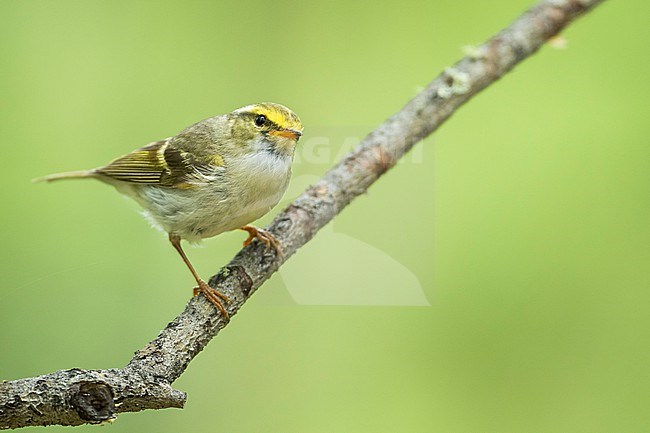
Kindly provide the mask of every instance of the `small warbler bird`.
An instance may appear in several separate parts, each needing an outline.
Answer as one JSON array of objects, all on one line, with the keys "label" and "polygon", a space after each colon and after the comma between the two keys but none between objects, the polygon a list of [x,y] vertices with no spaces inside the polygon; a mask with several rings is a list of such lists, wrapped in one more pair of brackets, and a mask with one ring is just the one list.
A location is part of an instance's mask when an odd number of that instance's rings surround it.
[{"label": "small warbler bird", "polygon": [[255,238],[280,253],[280,245],[272,234],[249,224],[267,213],[278,203],[288,187],[295,148],[303,129],[299,117],[287,107],[273,103],[261,103],[242,107],[230,113],[209,118],[194,124],[172,137],[146,145],[99,168],[49,175],[34,181],[53,181],[63,179],[94,178],[114,186],[121,193],[135,199],[144,209],[144,214],[154,226],[166,232],[172,245],[178,252],[197,282],[194,294],[202,293],[227,318],[227,313],[221,301],[229,302],[228,297],[211,287],[201,279],[181,247],[181,239],[194,243],[230,230],[239,229],[247,231],[249,235],[243,245],[249,245]]}]

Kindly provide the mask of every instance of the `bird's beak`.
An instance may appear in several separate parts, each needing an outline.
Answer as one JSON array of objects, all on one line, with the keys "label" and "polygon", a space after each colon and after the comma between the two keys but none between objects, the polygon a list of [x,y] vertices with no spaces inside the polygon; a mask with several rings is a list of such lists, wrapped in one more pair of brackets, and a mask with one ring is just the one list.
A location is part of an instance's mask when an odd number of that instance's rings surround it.
[{"label": "bird's beak", "polygon": [[283,129],[279,130],[274,130],[269,132],[270,134],[281,137],[288,138],[292,139],[297,141],[302,135],[302,132],[297,130],[291,129]]}]

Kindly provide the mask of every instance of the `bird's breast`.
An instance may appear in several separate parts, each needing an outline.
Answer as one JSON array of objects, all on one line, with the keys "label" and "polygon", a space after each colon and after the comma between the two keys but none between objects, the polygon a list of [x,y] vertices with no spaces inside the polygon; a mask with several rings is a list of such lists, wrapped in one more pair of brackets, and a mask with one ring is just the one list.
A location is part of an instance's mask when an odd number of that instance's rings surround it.
[{"label": "bird's breast", "polygon": [[196,242],[203,238],[215,236],[226,231],[237,229],[254,221],[266,214],[280,201],[287,188],[291,173],[291,158],[270,158],[265,155],[256,155],[248,158],[240,158],[235,164],[227,164],[223,171],[213,179],[189,189],[163,188],[156,186],[144,186],[136,188],[139,201],[146,210],[146,215],[156,226],[167,232],[173,232],[192,242]]},{"label": "bird's breast", "polygon": [[230,189],[234,200],[238,202],[240,208],[249,210],[253,213],[262,212],[256,219],[263,215],[279,202],[287,188],[291,174],[291,158],[279,156],[265,152],[261,152],[239,160],[235,165],[229,168],[228,181],[233,185]]}]

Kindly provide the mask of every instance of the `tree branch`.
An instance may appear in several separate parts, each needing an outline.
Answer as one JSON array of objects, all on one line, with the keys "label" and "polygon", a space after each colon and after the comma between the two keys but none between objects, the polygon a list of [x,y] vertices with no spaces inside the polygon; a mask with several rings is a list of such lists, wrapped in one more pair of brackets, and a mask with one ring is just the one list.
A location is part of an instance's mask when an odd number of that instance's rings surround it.
[{"label": "tree branch", "polygon": [[[577,17],[593,8],[604,0],[545,0],[526,12],[510,25],[439,76],[405,106],[368,135],[353,152],[348,155],[276,217],[269,229],[283,245],[284,257],[278,257],[257,242],[243,249],[208,282],[233,300],[228,306],[228,312],[232,317],[253,293],[291,256],[356,197],[361,194],[419,141],[433,132],[464,103],[533,53]],[[0,429],[40,425],[78,425],[113,420],[118,413],[172,407],[183,407],[186,397],[184,393],[173,389],[171,385],[184,371],[190,362],[227,323],[202,295],[191,299],[182,313],[177,317],[152,341],[138,351],[125,368],[86,371],[77,369],[61,371],[37,377],[0,383]]]}]

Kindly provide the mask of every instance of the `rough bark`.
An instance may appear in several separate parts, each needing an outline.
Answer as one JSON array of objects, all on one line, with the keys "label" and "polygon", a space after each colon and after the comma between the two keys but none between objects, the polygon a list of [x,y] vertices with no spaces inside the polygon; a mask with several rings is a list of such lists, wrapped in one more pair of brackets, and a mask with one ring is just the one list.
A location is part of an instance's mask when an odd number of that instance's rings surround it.
[{"label": "rough bark", "polygon": [[[282,244],[284,254],[281,258],[257,243],[241,250],[232,261],[211,278],[209,283],[233,300],[226,308],[232,317],[253,293],[291,256],[356,197],[361,194],[419,141],[433,132],[464,103],[536,51],[551,37],[555,35],[576,18],[604,0],[546,0],[526,12],[509,26],[441,74],[413,99],[368,135],[356,150],[348,155],[278,215],[269,228]],[[0,429],[39,425],[77,425],[102,422],[114,419],[118,413],[172,407],[184,407],[185,393],[173,389],[171,385],[185,370],[190,362],[227,323],[202,295],[191,299],[183,311],[152,341],[138,351],[126,367],[118,369],[84,371],[77,369],[61,371],[41,376],[0,383]]]}]

